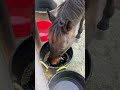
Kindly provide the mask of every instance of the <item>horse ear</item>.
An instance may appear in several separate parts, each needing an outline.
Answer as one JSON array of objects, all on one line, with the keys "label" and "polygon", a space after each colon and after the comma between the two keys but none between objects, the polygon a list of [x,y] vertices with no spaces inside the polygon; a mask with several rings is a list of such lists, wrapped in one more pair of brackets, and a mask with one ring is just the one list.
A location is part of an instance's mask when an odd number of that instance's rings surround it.
[{"label": "horse ear", "polygon": [[47,10],[47,13],[50,21],[53,22],[54,22],[55,18],[56,17]]}]

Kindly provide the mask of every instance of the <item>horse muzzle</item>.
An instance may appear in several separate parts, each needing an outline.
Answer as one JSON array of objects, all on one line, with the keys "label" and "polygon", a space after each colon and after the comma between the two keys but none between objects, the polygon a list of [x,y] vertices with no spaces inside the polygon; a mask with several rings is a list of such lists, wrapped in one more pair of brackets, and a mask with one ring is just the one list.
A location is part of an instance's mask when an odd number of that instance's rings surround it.
[{"label": "horse muzzle", "polygon": [[61,55],[60,57],[60,52],[53,49],[51,50],[50,51],[49,60],[51,64],[57,64],[57,62],[59,62]]}]

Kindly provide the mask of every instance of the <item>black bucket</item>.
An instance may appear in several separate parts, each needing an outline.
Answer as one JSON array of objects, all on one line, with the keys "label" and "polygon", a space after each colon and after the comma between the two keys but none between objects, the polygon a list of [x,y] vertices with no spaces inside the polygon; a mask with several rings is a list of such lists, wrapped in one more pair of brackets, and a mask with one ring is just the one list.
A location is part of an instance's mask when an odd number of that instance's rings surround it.
[{"label": "black bucket", "polygon": [[34,90],[35,86],[35,77],[34,79],[35,75],[35,61],[34,63],[35,57],[35,43],[33,38],[32,37],[32,36],[28,38],[21,43],[17,48],[12,58],[11,67],[12,76],[13,74],[17,80],[15,81],[18,83],[26,90]]},{"label": "black bucket", "polygon": [[36,22],[38,20],[49,20],[47,12],[47,10],[52,14],[55,16],[56,16],[58,12],[57,13],[59,6],[60,5],[66,0],[35,0],[35,18]]},{"label": "black bucket", "polygon": [[89,52],[86,48],[85,53],[85,77],[86,85],[91,76],[92,72],[92,66],[91,57]]},{"label": "black bucket", "polygon": [[56,2],[53,0],[35,0],[35,11],[46,11],[48,9],[50,11],[56,8],[57,6]]},{"label": "black bucket", "polygon": [[[49,68],[58,68],[62,66],[67,66],[70,62],[73,56],[73,49],[70,47],[63,56],[67,58],[65,59],[66,61],[62,63],[60,64],[62,65],[56,66],[52,66],[49,64],[48,63]],[[46,42],[42,47],[40,51],[40,56],[44,63],[45,62],[46,64],[46,58],[45,58],[47,53],[51,50],[50,49],[49,42]]]},{"label": "black bucket", "polygon": [[85,80],[83,76],[82,76],[78,73],[74,71],[66,70],[62,71],[61,71],[55,74],[49,82],[49,89],[52,90],[84,90],[85,86]]}]

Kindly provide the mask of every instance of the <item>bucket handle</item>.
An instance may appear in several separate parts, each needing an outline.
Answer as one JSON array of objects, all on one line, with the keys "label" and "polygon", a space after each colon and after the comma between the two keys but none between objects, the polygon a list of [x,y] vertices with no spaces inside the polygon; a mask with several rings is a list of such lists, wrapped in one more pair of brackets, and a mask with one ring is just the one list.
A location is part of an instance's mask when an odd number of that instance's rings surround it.
[{"label": "bucket handle", "polygon": [[[60,71],[68,68],[68,66],[62,66],[55,71],[58,72]],[[42,61],[39,62],[48,70],[50,68]]]},{"label": "bucket handle", "polygon": [[59,68],[55,71],[58,72],[60,71],[68,68],[67,66],[63,66]]},{"label": "bucket handle", "polygon": [[50,68],[42,61],[39,62],[48,70]]}]

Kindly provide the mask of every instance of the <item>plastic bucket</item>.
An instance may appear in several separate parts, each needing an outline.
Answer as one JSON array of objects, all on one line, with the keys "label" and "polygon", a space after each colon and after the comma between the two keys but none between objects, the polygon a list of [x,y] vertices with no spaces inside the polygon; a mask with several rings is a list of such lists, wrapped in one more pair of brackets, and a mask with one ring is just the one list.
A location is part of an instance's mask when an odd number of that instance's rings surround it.
[{"label": "plastic bucket", "polygon": [[63,70],[65,71],[61,71],[55,74],[49,82],[49,89],[52,90],[84,90],[85,86],[85,80],[83,76],[82,76],[78,73],[74,71],[68,70]]},{"label": "plastic bucket", "polygon": [[53,24],[49,21],[45,20],[41,20],[36,22],[38,31],[39,33],[40,38],[41,42],[45,42],[48,41],[48,33],[49,27]]},{"label": "plastic bucket", "polygon": [[[49,68],[53,69],[57,69],[63,66],[67,66],[71,61],[73,56],[73,49],[70,47],[63,56],[67,57],[66,58],[66,62],[64,63],[61,64],[63,65],[55,66],[48,65],[49,67]],[[42,47],[40,51],[40,56],[44,63],[45,61],[46,63],[46,58],[45,60],[46,55],[50,50],[49,42],[48,42],[46,43],[45,43]]]},{"label": "plastic bucket", "polygon": [[34,63],[35,57],[35,53],[34,49],[35,49],[34,39],[31,37],[28,38],[21,43],[17,48],[13,55],[12,60],[10,65],[10,69],[12,74],[13,77],[14,75],[14,78],[17,78],[13,81],[21,85],[23,89],[28,90],[26,89],[33,90],[34,90],[35,86],[35,62]]}]

